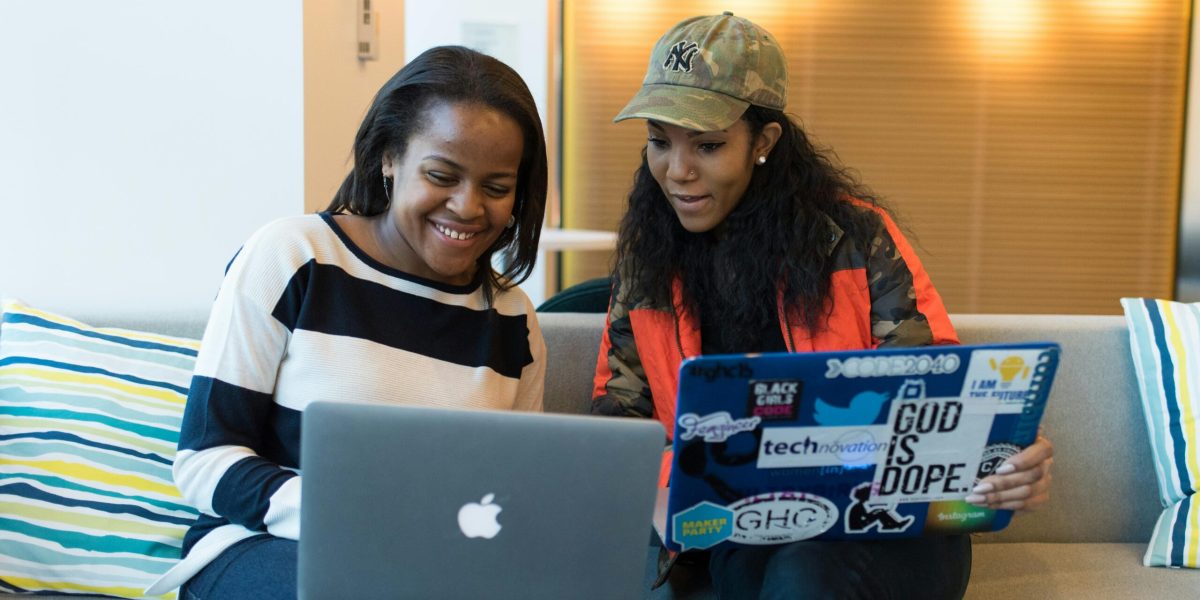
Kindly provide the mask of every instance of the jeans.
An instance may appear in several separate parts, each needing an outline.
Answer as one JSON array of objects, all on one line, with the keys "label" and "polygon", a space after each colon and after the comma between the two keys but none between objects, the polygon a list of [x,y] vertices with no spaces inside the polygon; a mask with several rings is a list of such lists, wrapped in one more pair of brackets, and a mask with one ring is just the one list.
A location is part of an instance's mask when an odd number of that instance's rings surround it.
[{"label": "jeans", "polygon": [[737,546],[711,551],[709,569],[714,589],[722,599],[828,598],[901,599],[959,599],[965,594],[971,566],[971,550],[969,536],[956,535],[879,541],[844,541],[798,542],[777,546]]},{"label": "jeans", "polygon": [[297,542],[264,534],[242,540],[227,549],[180,588],[179,600],[294,600],[297,596]]}]

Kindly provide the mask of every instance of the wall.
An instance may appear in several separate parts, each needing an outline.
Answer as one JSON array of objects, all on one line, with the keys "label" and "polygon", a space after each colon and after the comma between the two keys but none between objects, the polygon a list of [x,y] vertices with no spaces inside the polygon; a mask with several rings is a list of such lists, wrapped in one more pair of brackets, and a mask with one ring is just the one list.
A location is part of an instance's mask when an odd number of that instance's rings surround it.
[{"label": "wall", "polygon": [[1184,149],[1181,201],[1177,280],[1175,298],[1180,301],[1191,302],[1200,302],[1200,74],[1195,71],[1200,68],[1200,45],[1197,41],[1197,36],[1200,32],[1200,25],[1192,14],[1187,110]]},{"label": "wall", "polygon": [[361,61],[357,57],[357,3],[353,0],[305,0],[304,5],[304,100],[305,213],[325,209],[352,165],[351,155],[354,136],[377,90],[405,64],[404,0],[373,0],[372,8],[378,15],[378,59]]},{"label": "wall", "polygon": [[249,233],[268,220],[303,210],[302,0],[211,0],[204,2],[7,0],[0,4],[0,233],[0,294],[68,313],[160,314],[207,309],[216,292],[225,266]]},{"label": "wall", "polygon": [[[609,122],[639,87],[653,40],[682,17],[729,10],[760,23],[777,37],[789,58],[789,109],[815,142],[887,201],[910,231],[917,251],[951,312],[1119,314],[1121,296],[1169,296],[1175,286],[1176,236],[1187,76],[1191,1],[1183,0],[1092,1],[1066,2],[955,0],[898,3],[881,0],[788,3],[777,0],[689,0],[629,3],[619,11],[607,0],[574,0],[564,4],[563,168],[564,226],[613,229],[619,221],[645,139],[644,122]],[[567,255],[564,270],[568,284],[606,273],[608,257]]]},{"label": "wall", "polygon": [[[557,224],[556,206],[558,202],[557,167],[557,124],[546,117],[556,118],[556,91],[551,89],[551,71],[558,64],[552,61],[551,40],[557,31],[557,23],[551,23],[551,15],[557,15],[556,0],[443,0],[432,2],[422,0],[406,2],[405,55],[415,57],[428,48],[440,45],[464,45],[493,56],[509,65],[524,79],[538,107],[548,141],[550,184],[547,201],[547,223]],[[535,305],[539,304],[554,290],[547,287],[547,270],[554,259],[546,252],[542,252],[534,269],[521,286]]]},{"label": "wall", "polygon": [[412,57],[433,46],[455,44],[465,45],[491,55],[513,67],[526,82],[538,105],[544,123],[546,119],[549,96],[547,60],[549,56],[547,33],[548,25],[548,0],[511,0],[500,2],[493,0],[442,0],[434,2],[421,0],[407,2],[405,7],[408,26],[405,32],[405,54]]}]

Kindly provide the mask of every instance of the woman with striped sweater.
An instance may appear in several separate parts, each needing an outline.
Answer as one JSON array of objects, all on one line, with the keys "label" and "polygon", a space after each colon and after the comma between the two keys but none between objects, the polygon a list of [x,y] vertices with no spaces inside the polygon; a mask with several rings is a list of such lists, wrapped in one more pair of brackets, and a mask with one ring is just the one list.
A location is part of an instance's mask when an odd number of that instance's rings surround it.
[{"label": "woman with striped sweater", "polygon": [[[515,285],[529,274],[536,256],[547,186],[547,163],[542,129],[533,99],[519,75],[498,60],[461,47],[439,47],[416,57],[379,90],[355,138],[353,167],[326,212],[277,220],[253,234],[229,265],[205,333],[187,403],[174,473],[183,496],[202,513],[184,541],[185,559],[155,587],[165,591],[182,584],[181,599],[292,598],[296,597],[296,552],[300,529],[300,425],[306,405],[318,400],[368,402],[487,409],[541,410],[545,351],[531,302]],[[506,268],[498,273],[492,267],[495,252],[504,252]]]}]

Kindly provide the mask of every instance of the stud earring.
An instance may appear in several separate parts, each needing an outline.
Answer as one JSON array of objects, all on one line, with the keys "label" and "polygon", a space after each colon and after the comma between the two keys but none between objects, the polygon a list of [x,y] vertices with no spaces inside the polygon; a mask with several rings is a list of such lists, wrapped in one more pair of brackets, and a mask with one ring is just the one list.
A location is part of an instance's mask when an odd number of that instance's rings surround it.
[{"label": "stud earring", "polygon": [[757,160],[758,165],[764,165],[767,159],[766,155],[760,155]]},{"label": "stud earring", "polygon": [[506,228],[511,229],[516,224],[516,220],[515,215],[510,215],[510,217],[507,223]]},{"label": "stud earring", "polygon": [[688,172],[689,177],[694,177],[696,174],[697,173],[693,170],[692,170]]}]

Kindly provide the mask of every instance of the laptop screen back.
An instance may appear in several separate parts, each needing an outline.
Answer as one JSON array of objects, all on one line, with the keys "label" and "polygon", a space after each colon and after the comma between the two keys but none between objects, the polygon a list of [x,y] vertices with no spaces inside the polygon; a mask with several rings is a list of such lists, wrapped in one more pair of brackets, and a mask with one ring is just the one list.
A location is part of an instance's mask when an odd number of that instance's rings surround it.
[{"label": "laptop screen back", "polygon": [[1049,342],[998,346],[945,346],[849,352],[711,356],[687,360],[681,367],[668,512],[667,545],[673,549],[710,548],[722,544],[764,545],[809,539],[875,539],[996,530],[1006,526],[1012,513],[977,507],[962,501],[976,484],[1009,457],[1034,441],[1059,357],[1059,347]]},{"label": "laptop screen back", "polygon": [[304,413],[302,454],[303,484],[299,585],[302,598],[361,597],[429,598],[638,597],[643,576],[658,464],[666,435],[654,421],[506,412],[468,411],[341,403],[314,403]]}]

